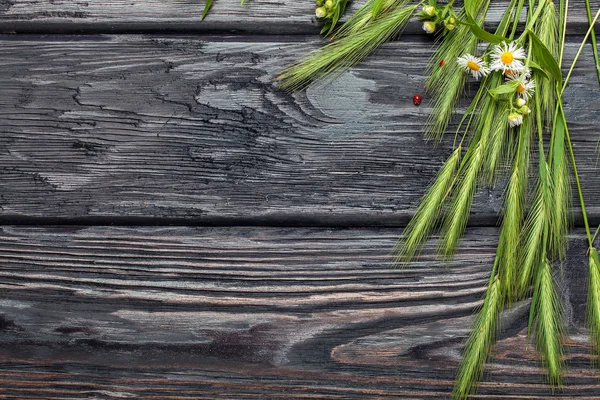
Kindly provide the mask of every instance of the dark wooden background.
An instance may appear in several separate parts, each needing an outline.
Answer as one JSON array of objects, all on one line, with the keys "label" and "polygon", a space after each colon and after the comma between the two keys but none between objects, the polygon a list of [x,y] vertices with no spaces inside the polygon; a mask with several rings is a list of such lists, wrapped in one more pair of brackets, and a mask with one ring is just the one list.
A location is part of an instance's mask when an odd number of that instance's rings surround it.
[{"label": "dark wooden background", "polygon": [[[413,93],[423,93],[423,68],[433,49],[433,40],[419,33],[418,23],[411,24],[406,35],[330,85],[291,95],[278,89],[272,79],[280,68],[321,43],[311,0],[249,0],[244,8],[235,0],[217,0],[206,22],[200,22],[203,4],[195,0],[0,0],[0,398],[113,399],[362,398],[447,399],[466,336],[486,285],[495,248],[502,190],[480,190],[473,208],[472,221],[455,260],[446,265],[434,257],[434,241],[408,269],[391,269],[389,251],[451,147],[446,141],[436,149],[419,132],[430,109],[427,95],[419,108],[412,104]],[[569,333],[566,386],[552,397],[531,347],[526,346],[527,301],[506,312],[496,352],[477,399],[600,398],[599,375],[591,367],[584,324],[586,281],[585,243],[577,210],[568,259],[558,275]],[[593,223],[600,223],[600,185],[596,147],[600,132],[600,90],[588,44],[566,94],[566,107]],[[572,5],[566,60],[569,64],[587,27],[582,1]],[[488,23],[492,25],[502,5],[496,5]]]}]

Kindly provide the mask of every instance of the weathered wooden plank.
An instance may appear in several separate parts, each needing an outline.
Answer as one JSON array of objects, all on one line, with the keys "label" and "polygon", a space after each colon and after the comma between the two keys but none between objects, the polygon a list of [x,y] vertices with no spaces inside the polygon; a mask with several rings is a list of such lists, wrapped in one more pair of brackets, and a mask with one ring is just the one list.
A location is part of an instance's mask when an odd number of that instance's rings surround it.
[{"label": "weathered wooden plank", "polygon": [[[431,52],[432,42],[417,38],[389,44],[363,65],[343,75],[333,84],[292,95],[278,89],[272,80],[279,69],[318,44],[314,41],[281,42],[261,37],[222,39],[190,37],[126,36],[3,36],[0,51],[0,175],[0,219],[21,223],[32,218],[59,218],[76,222],[154,223],[158,221],[213,224],[316,224],[327,225],[404,224],[413,213],[426,187],[451,149],[451,138],[437,148],[423,139],[420,130],[430,108],[426,95],[420,108],[412,104],[413,93],[423,91],[423,66]],[[566,107],[592,217],[600,215],[600,186],[596,166],[600,100],[600,86],[592,79],[594,64],[588,46],[566,92]],[[501,190],[483,190],[474,203],[473,223],[495,224],[501,205]],[[568,44],[565,59],[571,60],[578,45]]]},{"label": "weathered wooden plank", "polygon": [[[314,19],[315,2],[311,0],[302,1],[288,0],[275,2],[267,0],[251,0],[243,7],[239,5],[239,0],[216,0],[209,16],[205,21],[201,21],[204,4],[203,0],[97,0],[92,2],[83,0],[2,0],[0,4],[0,32],[50,32],[138,32],[159,30],[181,32],[239,32],[277,34],[318,33],[320,28]],[[586,30],[587,19],[583,2],[572,2],[570,16],[570,31],[580,33]],[[494,25],[500,18],[507,1],[491,4],[488,18],[490,26]],[[416,21],[408,27],[408,32],[420,31],[420,24]],[[365,0],[353,2],[349,8],[350,12],[364,4]],[[592,9],[597,9],[600,4],[599,0],[592,0]]]},{"label": "weathered wooden plank", "polygon": [[[447,399],[464,340],[486,284],[497,238],[497,228],[471,228],[455,260],[447,264],[435,260],[430,242],[420,259],[404,270],[390,268],[388,253],[399,231],[393,229],[243,228],[206,228],[26,227],[3,226],[0,232],[0,396],[18,398],[280,398],[362,398]],[[477,398],[546,399],[551,397],[532,350],[525,345],[528,306],[523,302],[505,314],[495,359]],[[581,231],[574,236],[562,279],[562,293],[570,335],[566,387],[553,397],[591,399],[600,396],[597,372],[590,368],[583,325],[586,281],[585,242]]]}]

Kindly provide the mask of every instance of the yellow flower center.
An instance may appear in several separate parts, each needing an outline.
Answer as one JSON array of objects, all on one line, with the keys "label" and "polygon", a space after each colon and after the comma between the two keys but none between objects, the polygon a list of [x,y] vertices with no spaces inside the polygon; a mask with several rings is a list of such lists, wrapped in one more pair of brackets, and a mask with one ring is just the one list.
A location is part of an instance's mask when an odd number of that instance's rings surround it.
[{"label": "yellow flower center", "polygon": [[473,61],[468,61],[467,63],[467,67],[472,70],[475,71],[479,71],[480,69],[480,65]]},{"label": "yellow flower center", "polygon": [[517,92],[522,93],[526,91],[524,90],[526,90],[524,86],[520,83],[518,87],[517,88]]},{"label": "yellow flower center", "polygon": [[514,59],[514,57],[512,53],[507,51],[502,53],[501,58],[502,63],[503,63],[507,65],[511,63]]}]

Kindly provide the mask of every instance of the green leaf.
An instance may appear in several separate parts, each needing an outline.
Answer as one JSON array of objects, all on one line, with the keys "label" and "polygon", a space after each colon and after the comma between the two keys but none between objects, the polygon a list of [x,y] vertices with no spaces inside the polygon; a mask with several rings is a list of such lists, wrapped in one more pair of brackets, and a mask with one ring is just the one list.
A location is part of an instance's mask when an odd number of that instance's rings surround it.
[{"label": "green leaf", "polygon": [[527,33],[532,41],[533,49],[532,49],[534,56],[542,68],[546,70],[551,76],[555,78],[558,83],[562,83],[562,75],[561,70],[556,60],[552,54],[540,39],[536,36],[534,32],[528,29]]},{"label": "green leaf", "polygon": [[505,41],[509,43],[509,40],[502,36],[493,34],[486,31],[479,26],[466,8],[466,2],[465,5],[465,10],[467,22],[461,22],[468,26],[474,35],[478,38],[486,42],[494,44],[498,44]]},{"label": "green leaf", "polygon": [[467,15],[467,16],[471,16],[476,14],[478,0],[465,0],[464,3],[464,8]]},{"label": "green leaf", "polygon": [[213,1],[214,0],[206,0],[205,7],[202,15],[201,20],[204,20],[210,9],[212,5]]},{"label": "green leaf", "polygon": [[505,94],[510,94],[515,92],[519,84],[519,80],[513,80],[515,81],[510,81],[504,84],[489,90],[489,93],[493,95],[494,96]]},{"label": "green leaf", "polygon": [[538,64],[531,60],[529,62],[529,67],[535,72],[541,75],[547,79],[550,79],[550,77],[546,71]]}]

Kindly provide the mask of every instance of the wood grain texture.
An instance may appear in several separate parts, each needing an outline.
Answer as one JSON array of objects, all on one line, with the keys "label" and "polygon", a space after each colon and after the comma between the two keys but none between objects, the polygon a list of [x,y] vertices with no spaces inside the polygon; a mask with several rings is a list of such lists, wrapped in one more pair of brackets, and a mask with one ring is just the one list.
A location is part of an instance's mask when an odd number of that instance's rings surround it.
[{"label": "wood grain texture", "polygon": [[[250,0],[242,7],[239,0],[216,0],[206,21],[200,21],[204,5],[204,0],[97,0],[93,1],[81,0],[0,0],[0,32],[15,32],[19,33],[32,32],[86,32],[113,33],[154,31],[189,32],[288,34],[319,34],[320,26],[314,19],[315,0],[284,0],[280,1],[264,0]],[[570,32],[585,33],[587,23],[584,2],[572,2],[570,14]],[[490,27],[497,24],[508,1],[495,2],[491,5],[487,21]],[[421,32],[420,24],[416,21],[407,28],[407,32]],[[354,11],[366,1],[353,1],[349,7],[349,12]],[[597,9],[600,4],[600,0],[591,0],[592,10]]]},{"label": "wood grain texture", "polygon": [[[410,269],[390,269],[388,253],[399,231],[392,229],[240,228],[1,227],[0,234],[0,396],[7,398],[282,398],[363,398],[442,399],[448,396],[466,335],[486,284],[497,239],[496,228],[470,229],[454,261],[446,264],[435,260],[432,241]],[[585,303],[585,242],[581,232],[575,232],[560,282],[570,332],[567,383],[563,391],[551,397],[533,352],[525,346],[528,303],[518,304],[505,314],[495,358],[476,399],[599,398],[598,374],[589,368],[586,330],[582,328]]]},{"label": "wood grain texture", "polygon": [[[167,223],[195,224],[403,225],[414,211],[423,192],[450,151],[451,138],[437,148],[423,140],[420,130],[430,108],[426,95],[420,108],[412,104],[412,95],[423,90],[423,66],[432,51],[430,39],[416,36],[385,46],[375,56],[329,85],[293,95],[279,90],[273,80],[279,69],[319,43],[314,40],[288,36],[289,41],[262,37],[100,36],[3,36],[0,51],[0,175],[0,217],[4,222],[51,221],[56,218],[76,223]],[[596,166],[600,100],[600,86],[591,78],[594,68],[588,46],[565,95],[565,105],[593,222],[600,214],[600,184]],[[496,190],[482,189],[473,206],[473,223],[495,225],[501,205],[502,186]],[[577,47],[576,40],[567,46],[566,59],[571,60]]]}]

